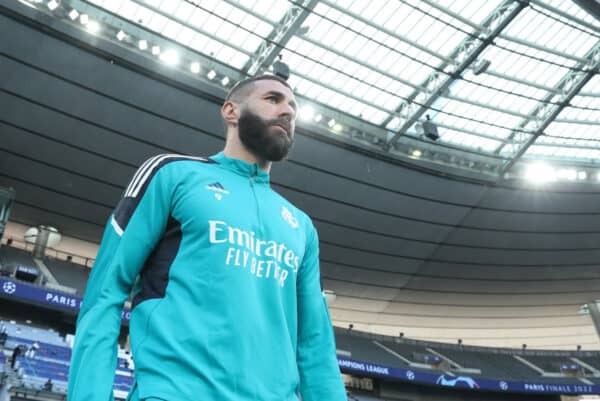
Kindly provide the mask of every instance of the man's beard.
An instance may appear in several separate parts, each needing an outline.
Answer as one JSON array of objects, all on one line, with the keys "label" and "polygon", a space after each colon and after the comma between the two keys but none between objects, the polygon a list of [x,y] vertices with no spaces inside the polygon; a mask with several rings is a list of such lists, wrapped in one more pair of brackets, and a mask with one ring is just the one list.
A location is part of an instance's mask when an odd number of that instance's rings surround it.
[{"label": "man's beard", "polygon": [[[293,132],[290,132],[291,127],[288,119],[282,118],[266,120],[246,109],[241,112],[238,124],[238,129],[239,137],[243,145],[255,156],[260,159],[274,162],[283,160],[288,154],[293,144]],[[286,128],[286,133],[273,132],[272,126],[281,125]]]}]

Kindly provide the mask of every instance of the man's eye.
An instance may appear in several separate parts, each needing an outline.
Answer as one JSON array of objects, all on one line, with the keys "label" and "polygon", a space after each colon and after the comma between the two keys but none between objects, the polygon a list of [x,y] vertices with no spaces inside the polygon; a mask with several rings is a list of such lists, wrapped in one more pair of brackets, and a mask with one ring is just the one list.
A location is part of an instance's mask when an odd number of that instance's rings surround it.
[{"label": "man's eye", "polygon": [[277,102],[277,98],[275,96],[271,96],[266,99],[269,101],[275,103]]}]

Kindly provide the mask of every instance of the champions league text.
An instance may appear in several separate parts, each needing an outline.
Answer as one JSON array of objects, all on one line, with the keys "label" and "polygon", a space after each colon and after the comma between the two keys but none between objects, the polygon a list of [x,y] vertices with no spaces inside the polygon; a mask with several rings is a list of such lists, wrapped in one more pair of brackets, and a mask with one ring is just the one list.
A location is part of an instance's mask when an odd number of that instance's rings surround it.
[{"label": "champions league text", "polygon": [[285,244],[274,241],[267,241],[256,238],[254,232],[249,232],[229,226],[223,221],[217,221],[209,220],[209,239],[211,244],[227,243],[234,245],[227,250],[225,261],[225,266],[240,267],[246,269],[257,278],[275,279],[282,288],[289,274],[289,270],[298,273],[300,257],[292,250],[287,248]]}]

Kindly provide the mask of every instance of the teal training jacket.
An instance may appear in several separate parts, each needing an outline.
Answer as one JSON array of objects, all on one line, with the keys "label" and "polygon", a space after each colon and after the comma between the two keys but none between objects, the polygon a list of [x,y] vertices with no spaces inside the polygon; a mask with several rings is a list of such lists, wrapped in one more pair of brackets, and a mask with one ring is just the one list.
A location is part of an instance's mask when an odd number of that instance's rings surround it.
[{"label": "teal training jacket", "polygon": [[154,397],[170,401],[297,401],[299,393],[304,401],[346,401],[346,396],[337,362],[332,325],[320,285],[318,237],[310,218],[270,188],[269,175],[257,166],[220,153],[207,159],[163,154],[150,159],[138,169],[107,224],[97,258],[89,279],[78,321],[69,377],[68,401],[107,401],[113,399],[112,388],[117,361],[117,342],[124,302],[132,294],[130,336],[135,368],[135,385],[140,399]]}]

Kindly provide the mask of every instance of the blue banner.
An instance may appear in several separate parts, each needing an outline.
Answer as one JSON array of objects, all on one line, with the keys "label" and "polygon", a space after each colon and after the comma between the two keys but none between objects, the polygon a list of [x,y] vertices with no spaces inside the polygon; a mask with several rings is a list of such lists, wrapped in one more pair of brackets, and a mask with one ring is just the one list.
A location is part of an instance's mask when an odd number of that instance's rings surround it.
[{"label": "blue banner", "polygon": [[338,363],[343,373],[360,374],[423,384],[436,385],[455,388],[520,393],[567,394],[600,394],[600,385],[590,385],[582,383],[560,383],[558,378],[557,383],[544,383],[513,381],[473,377],[464,375],[458,376],[452,376],[441,373],[390,367],[351,359],[338,357]]},{"label": "blue banner", "polygon": [[[72,312],[76,314],[79,312],[83,300],[79,297],[53,290],[48,289],[19,281],[13,279],[0,277],[0,296],[8,298],[15,298],[22,301],[25,300],[39,303]],[[130,310],[124,309],[122,313],[122,319],[129,322],[130,316]]]}]

